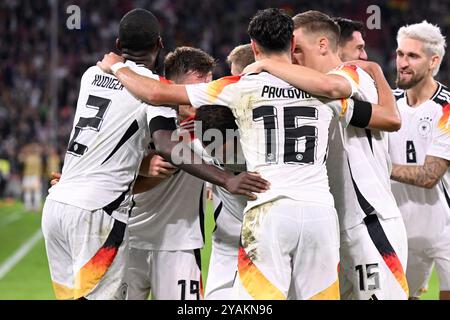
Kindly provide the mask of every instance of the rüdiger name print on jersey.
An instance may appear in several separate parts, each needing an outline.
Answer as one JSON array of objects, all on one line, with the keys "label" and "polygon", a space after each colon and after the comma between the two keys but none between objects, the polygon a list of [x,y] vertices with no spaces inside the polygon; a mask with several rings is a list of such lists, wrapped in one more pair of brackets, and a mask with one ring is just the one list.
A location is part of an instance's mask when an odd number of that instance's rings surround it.
[{"label": "r\u00fcdiger name print on jersey", "polygon": [[[88,69],[82,77],[79,97],[72,132],[65,159],[60,182],[50,189],[49,199],[75,206],[88,210],[94,210],[106,207],[112,212],[114,218],[126,222],[128,218],[128,210],[129,192],[137,174],[138,169],[151,138],[149,124],[158,121],[159,117],[172,118],[176,117],[174,110],[164,107],[156,107],[150,106],[137,99],[126,90],[122,90],[121,86],[116,79],[103,73],[97,66]],[[159,77],[147,69],[128,60],[127,65],[140,74],[159,80]]]}]

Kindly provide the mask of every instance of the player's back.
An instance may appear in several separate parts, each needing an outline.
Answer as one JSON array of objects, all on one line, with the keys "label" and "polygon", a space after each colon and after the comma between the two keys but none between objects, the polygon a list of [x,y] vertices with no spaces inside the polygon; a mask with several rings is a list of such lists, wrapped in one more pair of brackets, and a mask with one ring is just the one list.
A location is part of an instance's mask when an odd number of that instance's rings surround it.
[{"label": "player's back", "polygon": [[232,109],[240,131],[240,139],[248,170],[258,172],[271,183],[269,191],[259,194],[257,201],[249,201],[248,208],[280,198],[286,198],[324,205],[333,206],[333,199],[329,191],[328,180],[325,165],[328,141],[328,131],[330,122],[335,115],[341,115],[347,118],[353,105],[346,100],[338,101],[320,100],[268,73],[263,73],[223,78],[204,85],[188,86],[187,90],[192,104],[197,107],[209,104],[224,105]]},{"label": "player's back", "polygon": [[[150,135],[147,122],[147,112],[148,106],[130,94],[114,76],[103,73],[98,67],[93,66],[84,73],[81,81],[80,90],[72,132],[65,159],[60,182],[50,189],[49,198],[61,202],[89,210],[95,210],[110,205],[114,206],[113,210],[117,209],[124,200],[134,180],[145,150],[150,140]],[[125,63],[135,71],[146,76],[157,78],[149,70],[130,61]]]},{"label": "player's back", "polygon": [[[381,131],[350,126],[344,127],[336,121],[332,122],[330,133],[330,147],[327,167],[330,180],[330,188],[335,200],[336,208],[338,213],[341,230],[345,230],[361,223],[366,215],[376,211],[382,218],[396,217],[400,214],[390,189],[390,175],[391,165],[387,147],[388,147],[387,133]],[[354,98],[372,103],[378,103],[378,94],[373,80],[368,73],[357,67],[343,65],[331,73],[345,76],[354,86]]]},{"label": "player's back", "polygon": [[[295,200],[333,206],[334,204],[329,188],[327,173],[325,165],[328,143],[329,124],[335,116],[349,112],[347,101],[340,101],[320,100],[303,91],[292,86],[268,73],[261,73],[244,77],[242,86],[244,93],[233,110],[237,119],[241,134],[241,141],[247,164],[248,170],[258,172],[271,183],[270,190],[258,196],[258,200],[248,205],[252,206],[278,198],[287,197]],[[252,107],[252,115],[250,130],[246,129],[249,121],[245,108],[248,101]]]}]

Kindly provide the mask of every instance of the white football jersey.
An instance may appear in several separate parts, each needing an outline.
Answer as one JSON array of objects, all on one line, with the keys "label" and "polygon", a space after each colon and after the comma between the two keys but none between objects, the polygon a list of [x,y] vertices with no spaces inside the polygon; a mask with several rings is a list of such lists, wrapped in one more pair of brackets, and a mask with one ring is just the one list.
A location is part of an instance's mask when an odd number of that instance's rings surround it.
[{"label": "white football jersey", "polygon": [[198,108],[205,105],[220,105],[229,107],[235,116],[240,132],[240,139],[248,170],[258,172],[271,183],[270,190],[259,194],[257,200],[248,202],[246,210],[266,202],[281,198],[286,198],[329,206],[335,205],[329,189],[325,163],[327,150],[329,125],[334,116],[340,116],[345,125],[350,121],[354,103],[350,100],[320,100],[268,73],[267,72],[240,76],[226,77],[207,84],[186,85],[188,95],[193,106]]},{"label": "white football jersey", "polygon": [[[361,223],[366,215],[376,212],[379,217],[383,219],[401,216],[390,188],[390,180],[391,164],[388,152],[388,141],[386,132],[349,126],[345,128],[335,120],[331,127],[329,156],[327,160],[327,167],[330,180],[330,188],[335,200],[336,209],[338,213],[341,230],[349,229]],[[378,95],[373,78],[359,67],[344,65],[329,73],[345,76],[353,86],[353,98],[372,103],[378,103]],[[355,117],[357,111],[355,106]]]},{"label": "white football jersey", "polygon": [[[133,205],[129,222],[129,235],[130,247],[147,250],[159,250],[172,251],[198,249],[204,246],[204,191],[204,182],[184,171],[180,170],[150,190],[133,196]],[[180,125],[190,133],[189,147],[202,156],[204,149],[199,140],[194,137],[193,130],[189,126],[193,122],[189,119]]]},{"label": "white football jersey", "polygon": [[216,226],[212,235],[214,242],[215,250],[219,250],[223,254],[231,255],[233,254],[237,255],[239,244],[244,210],[247,204],[247,197],[231,194],[225,189],[219,186],[213,185],[214,218]]},{"label": "white football jersey", "polygon": [[[409,107],[407,100],[406,92],[399,89],[395,90],[398,108],[402,118],[402,126],[400,130],[389,135],[389,150],[393,163],[401,165],[423,165],[426,157],[428,155],[450,160],[450,91],[440,83],[438,88],[433,97],[417,107]],[[450,174],[448,169],[440,182],[432,190],[398,182],[392,181],[392,189],[398,204],[403,214],[418,212],[425,214],[421,218],[422,223],[417,223],[417,228],[413,230],[408,229],[408,233],[420,234],[426,229],[434,230],[435,234],[439,236],[439,228],[445,226],[450,219]]]},{"label": "white football jersey", "polygon": [[[149,129],[149,122],[158,122],[161,118],[172,118],[176,116],[174,110],[163,107],[155,107],[147,105],[130,94],[114,76],[104,73],[98,67],[94,66],[86,71],[82,77],[79,96],[70,140],[65,158],[60,181],[50,189],[48,198],[57,201],[92,211],[103,208],[117,219],[126,222],[128,218],[128,208],[129,192],[135,179],[143,157],[151,140],[151,133]],[[160,78],[143,66],[139,66],[132,62],[127,60],[126,65],[139,74],[156,79]]]},{"label": "white football jersey", "polygon": [[133,196],[133,205],[129,221],[129,235],[130,247],[148,250],[164,250],[171,251],[197,249],[203,247],[204,242],[203,235],[203,181],[181,170],[164,181],[154,188],[150,190]]}]

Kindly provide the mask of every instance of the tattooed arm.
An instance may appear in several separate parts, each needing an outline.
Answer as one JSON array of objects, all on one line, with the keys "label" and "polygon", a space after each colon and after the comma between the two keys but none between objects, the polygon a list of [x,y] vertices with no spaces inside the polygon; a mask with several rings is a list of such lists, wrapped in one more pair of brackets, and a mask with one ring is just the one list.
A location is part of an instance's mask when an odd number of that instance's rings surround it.
[{"label": "tattooed arm", "polygon": [[433,188],[439,181],[447,171],[449,167],[450,161],[445,159],[428,155],[425,160],[424,164],[420,166],[398,165],[394,164],[391,174],[391,179],[396,181],[421,187],[429,189]]}]

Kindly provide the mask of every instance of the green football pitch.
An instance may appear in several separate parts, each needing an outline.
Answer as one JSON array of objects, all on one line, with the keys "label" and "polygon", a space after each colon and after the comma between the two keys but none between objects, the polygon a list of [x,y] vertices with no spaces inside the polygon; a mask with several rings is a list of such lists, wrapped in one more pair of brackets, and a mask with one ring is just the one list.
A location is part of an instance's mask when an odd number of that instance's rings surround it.
[{"label": "green football pitch", "polygon": [[[26,211],[21,203],[13,202],[6,203],[0,201],[0,300],[42,300],[55,299],[52,289],[45,251],[44,242],[40,230],[41,214]],[[209,203],[206,211],[205,228],[206,244],[202,252],[202,265],[204,282],[206,281],[211,245],[211,233],[214,227],[212,207]],[[428,292],[423,295],[421,299],[430,300],[438,300],[438,280],[434,271],[430,281]]]}]

